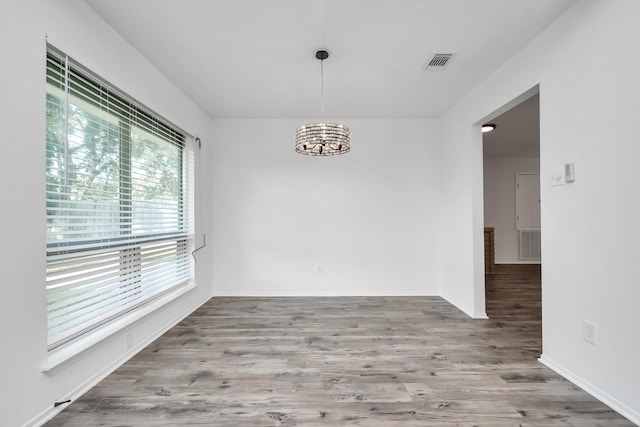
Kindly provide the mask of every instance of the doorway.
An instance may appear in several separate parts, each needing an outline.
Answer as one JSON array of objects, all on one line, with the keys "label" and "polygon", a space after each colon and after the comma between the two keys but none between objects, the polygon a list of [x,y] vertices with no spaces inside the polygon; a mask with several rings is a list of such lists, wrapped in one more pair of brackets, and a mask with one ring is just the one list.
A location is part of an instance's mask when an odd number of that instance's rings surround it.
[{"label": "doorway", "polygon": [[485,244],[485,254],[493,253],[493,260],[484,260],[493,268],[485,268],[485,305],[488,318],[506,322],[522,322],[522,333],[530,338],[532,356],[537,357],[541,354],[541,305],[540,244],[541,240],[540,215],[540,129],[539,96],[537,91],[489,121],[496,126],[494,131],[483,133],[483,185],[485,234],[491,233],[493,241]]}]

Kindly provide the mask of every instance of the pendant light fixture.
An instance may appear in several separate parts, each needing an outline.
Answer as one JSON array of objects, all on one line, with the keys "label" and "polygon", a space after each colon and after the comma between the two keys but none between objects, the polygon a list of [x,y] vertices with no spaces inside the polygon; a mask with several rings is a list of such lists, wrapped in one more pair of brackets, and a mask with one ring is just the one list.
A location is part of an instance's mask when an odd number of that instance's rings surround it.
[{"label": "pendant light fixture", "polygon": [[329,56],[328,52],[324,50],[318,50],[315,56],[321,63],[321,86],[322,108],[322,122],[303,125],[296,130],[295,148],[298,153],[314,156],[330,156],[344,154],[350,151],[350,131],[348,127],[343,125],[332,123],[326,123],[324,119],[324,82],[323,63]]}]

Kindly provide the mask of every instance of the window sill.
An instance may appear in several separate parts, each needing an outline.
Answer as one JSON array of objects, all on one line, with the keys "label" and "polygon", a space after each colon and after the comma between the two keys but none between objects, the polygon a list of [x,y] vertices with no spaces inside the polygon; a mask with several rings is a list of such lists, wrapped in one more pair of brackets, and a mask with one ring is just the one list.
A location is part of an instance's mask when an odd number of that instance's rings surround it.
[{"label": "window sill", "polygon": [[52,375],[61,369],[68,362],[113,335],[136,322],[155,311],[180,297],[196,287],[195,282],[191,281],[189,284],[155,301],[96,330],[86,336],[73,341],[59,348],[48,353],[47,359],[41,368],[42,372]]}]

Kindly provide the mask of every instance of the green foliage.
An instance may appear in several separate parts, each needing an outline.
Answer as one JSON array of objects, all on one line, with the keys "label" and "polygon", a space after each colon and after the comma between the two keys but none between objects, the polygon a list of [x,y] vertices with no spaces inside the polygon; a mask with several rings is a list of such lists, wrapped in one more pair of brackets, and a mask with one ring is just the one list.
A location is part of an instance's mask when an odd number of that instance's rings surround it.
[{"label": "green foliage", "polygon": [[[135,125],[119,116],[110,114],[97,106],[93,106],[84,100],[76,100],[70,97],[70,101],[65,107],[65,101],[51,91],[47,96],[47,214],[49,226],[49,240],[85,240],[134,232],[143,233],[177,230],[180,226],[179,215],[182,179],[182,151],[181,147]],[[166,220],[155,228],[145,225],[145,219],[161,216]]]}]

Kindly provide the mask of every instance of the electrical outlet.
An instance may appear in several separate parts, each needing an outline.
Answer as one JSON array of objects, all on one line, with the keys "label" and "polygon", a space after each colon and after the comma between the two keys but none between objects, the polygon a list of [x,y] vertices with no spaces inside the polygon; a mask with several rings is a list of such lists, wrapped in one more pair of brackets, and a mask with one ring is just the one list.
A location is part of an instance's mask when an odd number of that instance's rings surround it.
[{"label": "electrical outlet", "polygon": [[320,275],[324,275],[324,264],[323,266],[322,264],[317,266],[317,274]]},{"label": "electrical outlet", "polygon": [[595,345],[596,343],[596,325],[590,321],[584,320],[583,325],[583,338],[585,341]]}]

